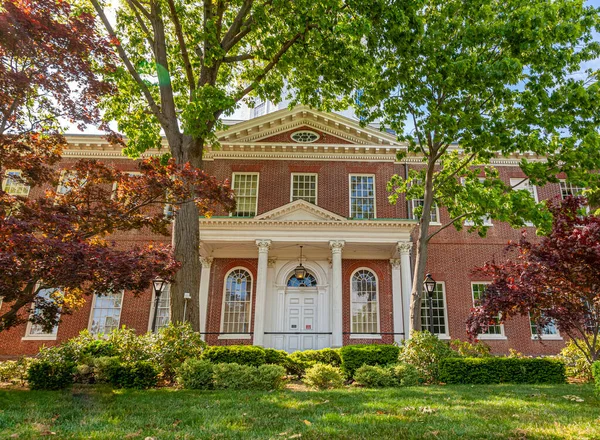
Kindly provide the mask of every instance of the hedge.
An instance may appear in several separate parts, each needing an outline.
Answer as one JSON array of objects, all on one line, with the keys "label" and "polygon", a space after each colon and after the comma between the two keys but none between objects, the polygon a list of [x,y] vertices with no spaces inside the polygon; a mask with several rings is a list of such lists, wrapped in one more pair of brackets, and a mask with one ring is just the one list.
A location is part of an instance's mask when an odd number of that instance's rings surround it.
[{"label": "hedge", "polygon": [[228,346],[212,346],[207,348],[203,353],[202,358],[206,359],[216,364],[225,363],[236,363],[240,365],[248,365],[257,367],[266,363],[265,351],[262,347],[247,345],[232,345]]},{"label": "hedge", "polygon": [[29,367],[27,373],[27,379],[30,389],[35,390],[56,390],[63,389],[73,384],[73,377],[75,365],[69,362],[59,362],[53,363],[43,360],[35,360]]},{"label": "hedge", "polygon": [[592,373],[595,379],[596,389],[597,393],[600,394],[600,361],[597,361],[592,364]]},{"label": "hedge", "polygon": [[371,345],[350,345],[342,347],[340,351],[341,361],[341,369],[347,377],[352,378],[357,369],[364,365],[380,365],[384,366],[394,364],[398,362],[399,346],[389,345],[373,344]]},{"label": "hedge", "polygon": [[448,384],[485,384],[508,383],[565,383],[566,379],[565,364],[560,360],[545,358],[523,358],[492,357],[488,358],[448,358],[440,361],[440,381]]}]

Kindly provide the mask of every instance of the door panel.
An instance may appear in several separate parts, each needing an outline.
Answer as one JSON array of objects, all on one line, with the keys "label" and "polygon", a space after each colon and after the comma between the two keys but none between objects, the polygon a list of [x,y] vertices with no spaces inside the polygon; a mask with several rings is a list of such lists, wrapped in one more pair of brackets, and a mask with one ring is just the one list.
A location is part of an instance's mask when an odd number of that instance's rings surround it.
[{"label": "door panel", "polygon": [[318,332],[316,292],[307,292],[295,293],[286,294],[285,324],[286,332],[305,332],[310,334],[300,334],[296,335],[290,334],[285,335],[285,349],[289,352],[297,350],[303,350],[316,349],[317,343],[317,335],[309,333]]}]

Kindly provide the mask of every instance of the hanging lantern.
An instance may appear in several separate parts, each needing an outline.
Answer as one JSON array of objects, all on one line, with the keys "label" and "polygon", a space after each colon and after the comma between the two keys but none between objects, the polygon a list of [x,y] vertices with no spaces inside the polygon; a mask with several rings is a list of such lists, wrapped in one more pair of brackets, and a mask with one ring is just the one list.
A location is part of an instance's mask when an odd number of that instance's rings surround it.
[{"label": "hanging lantern", "polygon": [[303,265],[302,266],[303,257],[302,250],[303,246],[300,246],[300,250],[301,252],[299,260],[299,264],[294,270],[295,275],[298,280],[302,280],[305,279],[307,272]]}]

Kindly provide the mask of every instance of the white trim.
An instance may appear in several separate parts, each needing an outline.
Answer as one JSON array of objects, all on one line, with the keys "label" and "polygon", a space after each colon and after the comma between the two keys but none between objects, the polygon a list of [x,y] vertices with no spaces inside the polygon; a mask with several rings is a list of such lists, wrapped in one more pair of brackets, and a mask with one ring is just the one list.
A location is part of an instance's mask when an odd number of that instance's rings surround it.
[{"label": "white trim", "polygon": [[[315,143],[321,138],[320,134],[313,130],[309,130],[305,129],[303,130],[299,130],[294,132],[290,134],[290,139],[291,139],[295,142],[302,144],[310,144]],[[301,134],[305,134],[305,133],[314,135],[317,137],[312,141],[305,142],[294,139],[293,135]]]},{"label": "white trim", "polygon": [[[290,202],[294,202],[295,201],[293,197],[294,195],[294,176],[314,176],[315,178],[315,200],[314,205],[318,205],[318,173],[310,173],[294,172],[290,174]],[[299,198],[295,200],[305,200]]]},{"label": "white trim", "polygon": [[[95,304],[96,304],[96,300],[98,296],[98,294],[93,294],[92,303],[88,320],[88,325],[87,327],[88,331],[94,335],[100,334],[102,333],[92,333],[91,329],[93,320]],[[119,316],[119,320],[117,325],[117,329],[120,328],[123,308],[124,298],[125,300],[124,290],[121,290],[121,303]]]},{"label": "white trim", "polygon": [[372,173],[349,173],[348,176],[349,203],[349,218],[354,219],[356,218],[352,216],[352,177],[373,177],[373,215],[374,215],[372,219],[367,218],[359,219],[364,221],[373,220],[377,219],[377,202],[376,179],[376,175]]},{"label": "white trim", "polygon": [[252,309],[254,298],[254,287],[255,281],[251,271],[249,268],[242,266],[235,266],[228,271],[223,278],[222,300],[221,313],[219,325],[219,332],[224,332],[224,315],[226,298],[227,280],[228,276],[234,271],[240,269],[245,271],[249,274],[251,282],[250,291],[250,296],[248,314],[248,334],[235,334],[219,335],[217,339],[250,339],[252,335],[251,332],[253,320]]},{"label": "white trim", "polygon": [[[444,312],[445,328],[446,332],[443,334],[435,334],[440,339],[451,339],[449,332],[448,310],[448,306],[447,302],[446,293],[445,281],[436,281],[436,284],[441,284],[442,288],[444,307]],[[427,305],[427,297],[423,296]],[[426,305],[425,311],[428,313],[428,309]],[[423,315],[423,308],[421,308],[421,315]],[[421,330],[429,330],[428,328]]]},{"label": "white trim", "polygon": [[[379,284],[380,282],[376,272],[372,268],[366,267],[360,267],[355,269],[350,276],[350,330],[352,333],[353,323],[353,315],[352,311],[353,297],[353,290],[352,283],[354,275],[359,271],[364,270],[369,272],[374,275],[376,283],[377,312],[377,333],[373,334],[378,336],[378,338],[381,338],[380,331],[381,333],[380,319],[381,315],[380,306],[380,291]],[[355,335],[357,339],[371,339],[371,334],[367,335]],[[353,335],[350,335],[351,340]]]},{"label": "white trim", "polygon": [[531,339],[534,340],[563,340],[563,337],[562,337],[558,328],[555,323],[556,333],[554,334],[543,334],[539,335],[536,333],[534,334],[532,329],[531,315],[529,311],[528,315],[529,321],[529,327],[531,335]]},{"label": "white trim", "polygon": [[[260,172],[233,172],[232,175],[231,185],[231,189],[235,192],[235,177],[238,175],[257,175],[256,184],[256,198],[254,212],[253,218],[258,215],[259,186],[260,184]],[[235,217],[237,217],[234,212],[229,215]],[[238,216],[241,217],[246,217],[244,216]]]},{"label": "white trim", "polygon": [[360,334],[356,335],[351,334],[349,337],[349,339],[382,339],[382,336],[379,334]]},{"label": "white trim", "polygon": [[[533,197],[536,203],[539,202],[537,190],[536,186],[531,184],[530,180],[527,178],[522,178],[516,177],[518,178],[510,178],[509,182],[511,187],[513,191],[522,190],[528,191]],[[525,227],[533,227],[535,226],[532,222],[528,221],[524,221]]]},{"label": "white trim", "polygon": [[[20,339],[25,340],[56,340],[58,332],[58,322],[54,327],[52,333],[43,333],[32,335],[31,332],[33,326],[32,322],[28,320],[26,328],[25,336]],[[49,290],[54,289],[52,293],[58,289],[60,292],[60,288],[40,288],[36,295],[36,297],[44,290]],[[32,307],[30,315],[35,313],[35,299],[31,304]],[[36,289],[40,286],[38,285]],[[60,320],[60,313],[59,318]]]},{"label": "white trim", "polygon": [[[11,172],[15,173],[15,172],[19,174],[19,177],[22,177],[22,170],[18,169],[7,169],[4,174],[4,176],[1,183],[1,187],[4,192],[5,190],[7,181]],[[19,196],[27,198],[30,194],[31,188],[30,186],[20,182],[17,184],[22,185],[27,188],[27,194],[23,195],[17,194],[19,195],[11,194],[11,195],[15,196]]]},{"label": "white trim", "polygon": [[[437,221],[432,221],[430,215],[430,221],[429,225],[432,226],[440,226],[442,225],[440,217],[440,211],[439,206],[434,200],[433,202],[433,207],[435,207],[435,210]],[[414,212],[415,214],[415,201],[423,201],[424,204],[424,199],[422,198],[418,198],[420,199],[410,199],[411,205],[411,215],[412,219],[417,221],[420,220],[416,218]]]},{"label": "white trim", "polygon": [[[504,324],[500,322],[500,334],[478,334],[476,339],[485,340],[506,340],[507,338],[505,334]],[[471,281],[470,286],[471,284],[472,303],[475,308],[475,302],[473,286],[477,284],[482,285],[488,285],[492,283],[489,281]]]},{"label": "white trim", "polygon": [[[155,301],[156,297],[155,293],[154,286],[151,287],[152,292],[151,299],[151,304],[148,323],[148,332],[152,332],[152,322],[154,313],[155,305]],[[171,287],[169,283],[165,283],[161,292],[161,297],[167,287],[169,288],[169,299],[170,297],[170,287]],[[169,324],[171,321],[171,309],[169,305]]]}]

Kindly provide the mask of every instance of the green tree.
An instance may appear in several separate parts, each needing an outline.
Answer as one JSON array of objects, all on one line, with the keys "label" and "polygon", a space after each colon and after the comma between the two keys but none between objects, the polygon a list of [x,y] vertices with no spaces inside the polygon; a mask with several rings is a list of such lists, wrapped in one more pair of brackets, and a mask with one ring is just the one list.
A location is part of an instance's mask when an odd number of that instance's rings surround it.
[{"label": "green tree", "polygon": [[[547,231],[552,216],[526,190],[516,191],[500,179],[496,168],[490,165],[491,159],[498,157],[520,158],[520,167],[534,185],[558,181],[557,174],[564,172],[569,180],[580,185],[597,186],[599,176],[588,171],[600,168],[600,154],[598,130],[600,96],[595,72],[581,72],[582,64],[599,56],[599,44],[592,39],[592,32],[598,25],[598,9],[584,6],[583,0],[470,0],[421,0],[412,2],[412,14],[398,13],[395,6],[404,2],[389,0],[387,7],[369,11],[373,28],[366,41],[372,56],[372,72],[364,75],[359,109],[366,123],[378,117],[385,126],[396,131],[407,144],[407,154],[422,158],[422,166],[410,171],[407,177],[394,176],[388,186],[391,202],[396,203],[402,193],[409,199],[422,199],[422,205],[414,211],[419,220],[416,233],[415,264],[411,302],[411,330],[419,330],[421,297],[429,242],[439,232],[450,226],[461,229],[467,219],[473,225],[468,229],[486,235],[486,216],[521,228],[527,220]],[[450,219],[439,227],[431,227],[431,211],[436,205],[447,209]]]},{"label": "green tree", "polygon": [[[314,105],[323,102],[334,103],[343,90],[350,86],[352,76],[344,72],[356,72],[363,52],[360,36],[365,30],[350,6],[339,0],[233,0],[208,0],[193,2],[181,0],[124,0],[113,11],[104,0],[90,0],[120,59],[121,65],[111,78],[120,92],[107,98],[104,105],[106,119],[118,121],[118,130],[127,136],[125,152],[134,157],[150,148],[160,148],[162,133],[166,138],[170,153],[178,164],[188,163],[201,169],[204,146],[216,142],[214,133],[220,126],[220,117],[231,114],[241,101],[257,95],[264,99],[278,101],[282,89],[295,90],[295,99]],[[172,233],[175,255],[182,265],[172,289],[171,310],[173,321],[183,321],[183,292],[198,292],[200,280],[198,211],[193,203],[180,206],[175,219]],[[186,320],[198,329],[198,295],[192,295],[193,301],[188,305]],[[110,18],[114,11],[116,20]]]}]

